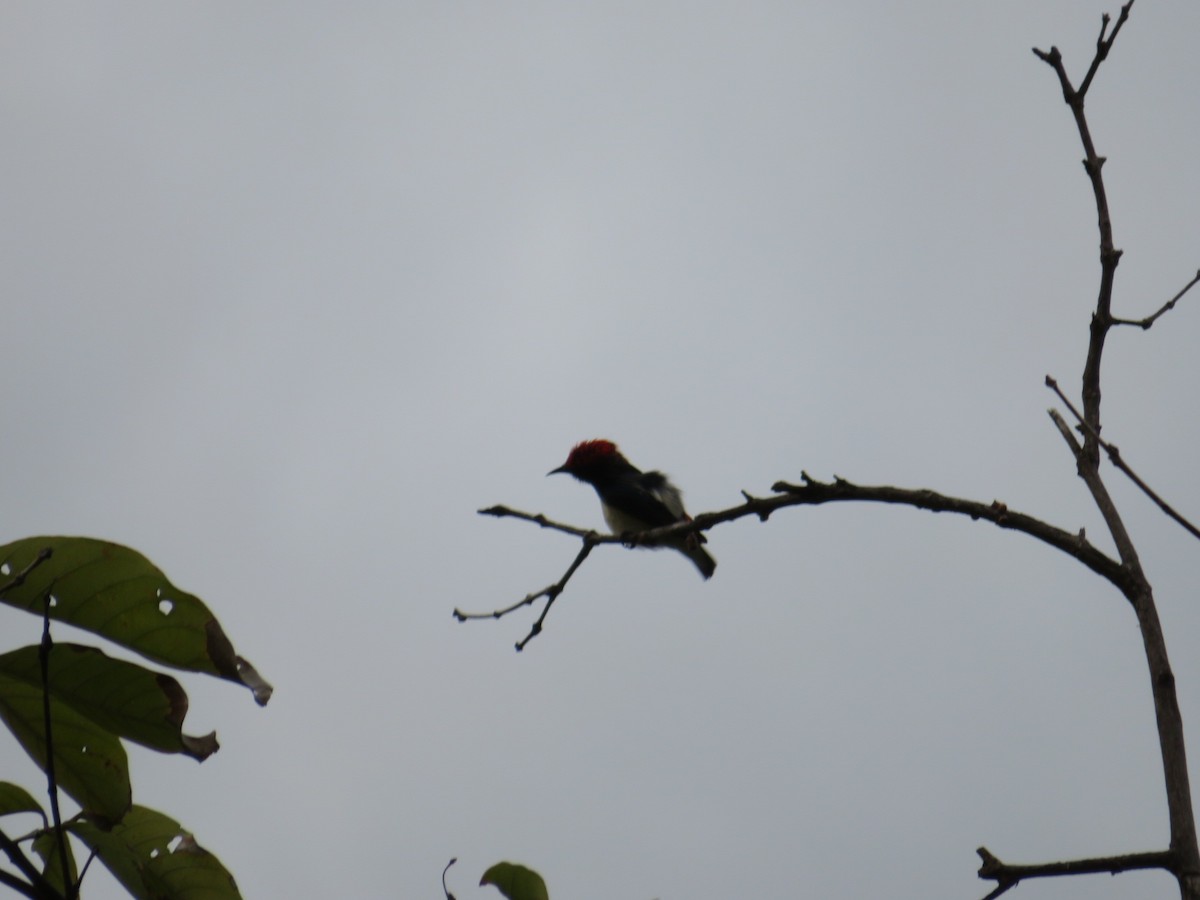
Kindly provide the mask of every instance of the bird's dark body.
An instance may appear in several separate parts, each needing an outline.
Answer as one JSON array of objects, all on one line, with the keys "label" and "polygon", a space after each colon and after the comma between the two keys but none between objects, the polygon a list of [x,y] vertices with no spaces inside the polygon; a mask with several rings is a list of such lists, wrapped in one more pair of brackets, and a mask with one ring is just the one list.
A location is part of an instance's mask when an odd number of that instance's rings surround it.
[{"label": "bird's dark body", "polygon": [[[606,522],[615,534],[635,533],[691,520],[684,508],[681,493],[661,471],[643,472],[628,461],[610,441],[596,440],[582,443],[573,448],[565,464],[552,472],[565,472],[594,487],[599,497]],[[706,540],[699,532],[665,545],[678,550],[691,559],[706,580],[715,572],[716,562],[700,545]]]}]

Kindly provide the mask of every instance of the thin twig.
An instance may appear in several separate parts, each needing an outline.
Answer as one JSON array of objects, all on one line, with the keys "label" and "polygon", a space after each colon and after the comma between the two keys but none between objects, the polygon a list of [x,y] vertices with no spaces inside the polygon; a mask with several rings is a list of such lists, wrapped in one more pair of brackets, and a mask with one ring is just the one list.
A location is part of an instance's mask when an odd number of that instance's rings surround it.
[{"label": "thin twig", "polygon": [[12,839],[0,829],[0,848],[13,864],[30,881],[25,890],[18,888],[16,884],[9,884],[15,889],[27,896],[41,900],[61,900],[62,896],[44,876],[41,872]]},{"label": "thin twig", "polygon": [[555,530],[580,538],[585,538],[590,535],[599,539],[603,537],[590,530],[578,528],[551,520],[542,514],[533,514],[515,510],[503,505],[495,505],[476,511],[480,515],[499,517],[512,517],[535,523],[544,528]]},{"label": "thin twig", "polygon": [[8,583],[0,587],[0,597],[8,592],[23,585],[32,571],[52,557],[54,548],[46,547],[41,549],[35,557],[20,572],[16,573]]},{"label": "thin twig", "polygon": [[1077,461],[1077,464],[1082,465],[1083,457],[1083,450],[1076,437],[1065,420],[1057,410],[1049,408],[1048,413],[1064,440],[1068,445]]},{"label": "thin twig", "polygon": [[80,869],[75,884],[75,892],[77,896],[88,869],[96,857],[97,859],[97,850],[94,846],[90,852],[87,859],[84,864]]},{"label": "thin twig", "polygon": [[1106,36],[1107,28],[1111,20],[1107,13],[1102,14],[1102,27],[1097,43],[1096,53],[1078,92],[1081,96],[1086,95],[1089,87],[1098,70],[1099,66],[1106,58],[1121,28],[1127,19],[1134,0],[1129,0],[1121,9],[1116,23],[1111,32]]},{"label": "thin twig", "polygon": [[[454,617],[461,622],[474,619],[498,619],[523,607],[531,605],[539,598],[545,597],[547,602],[525,638],[515,644],[515,649],[519,652],[542,631],[544,622],[551,607],[557,598],[563,591],[568,581],[598,543],[605,542],[604,537],[593,532],[577,529],[570,526],[560,526],[555,523],[548,524],[548,519],[538,524],[580,534],[582,538],[582,546],[578,554],[559,580],[537,592],[530,594],[511,606],[486,613],[467,613],[456,608],[453,612]],[[536,522],[544,517],[510,511],[506,513],[514,517]]]},{"label": "thin twig", "polygon": [[43,706],[46,764],[45,769],[54,831],[57,844],[65,895],[69,900],[78,894],[70,874],[65,834],[62,823],[55,766],[49,678],[49,660],[53,645],[50,626],[51,594],[47,593],[44,598],[43,636],[39,651],[43,696]]},{"label": "thin twig", "polygon": [[1148,497],[1166,514],[1196,538],[1200,540],[1200,530],[1175,510],[1158,494],[1146,484],[1122,458],[1118,447],[1103,439],[1092,430],[1076,408],[1064,394],[1055,379],[1047,374],[1045,382],[1058,396],[1077,420],[1081,429],[1090,433],[1093,438],[1106,453],[1113,465],[1121,471]]},{"label": "thin twig", "polygon": [[1112,325],[1123,325],[1139,327],[1147,331],[1157,319],[1175,307],[1176,303],[1195,285],[1200,281],[1200,269],[1196,274],[1182,289],[1157,311],[1151,315],[1139,320],[1135,320],[1116,318],[1112,319]]}]

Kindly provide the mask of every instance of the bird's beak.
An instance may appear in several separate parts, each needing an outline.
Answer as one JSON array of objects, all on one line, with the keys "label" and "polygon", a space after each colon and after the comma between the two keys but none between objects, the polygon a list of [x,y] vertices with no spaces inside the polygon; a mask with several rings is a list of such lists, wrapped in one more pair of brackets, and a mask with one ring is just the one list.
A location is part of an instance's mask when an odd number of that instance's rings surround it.
[{"label": "bird's beak", "polygon": [[567,469],[565,464],[554,469],[547,473],[547,476],[555,474],[563,473],[567,473]]}]

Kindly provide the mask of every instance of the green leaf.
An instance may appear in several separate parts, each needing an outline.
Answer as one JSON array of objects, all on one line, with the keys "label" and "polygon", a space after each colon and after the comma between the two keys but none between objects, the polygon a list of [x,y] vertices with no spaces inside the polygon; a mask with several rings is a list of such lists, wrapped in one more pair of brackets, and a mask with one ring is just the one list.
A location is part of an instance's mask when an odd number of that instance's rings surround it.
[{"label": "green leaf", "polygon": [[[41,831],[35,838],[32,845],[35,852],[42,858],[44,865],[42,874],[55,889],[65,896],[61,858],[59,854],[60,846],[56,833],[52,827]],[[64,828],[63,841],[61,847],[65,852],[68,868],[68,874],[72,884],[77,882],[78,874],[70,841]]]},{"label": "green leaf", "polygon": [[[103,821],[114,822],[122,817],[131,804],[131,792],[126,755],[119,738],[51,695],[50,713],[57,785],[72,797],[88,813]],[[46,770],[46,747],[42,688],[0,673],[0,717],[35,762]]]},{"label": "green leaf", "polygon": [[46,817],[40,805],[28,791],[18,785],[8,782],[0,782],[0,816],[25,812],[32,812],[40,814],[45,822]]},{"label": "green leaf", "polygon": [[494,885],[509,900],[548,900],[548,892],[544,881],[538,873],[522,865],[506,862],[500,862],[490,867],[481,878],[480,885]]},{"label": "green leaf", "polygon": [[51,617],[100,635],[157,662],[177,668],[218,676],[250,687],[259,705],[267,704],[273,689],[234,649],[215,617],[202,601],[174,586],[148,559],[130,548],[96,539],[68,537],[29,537],[0,547],[0,577],[11,579],[0,601],[42,617],[48,597]]},{"label": "green leaf", "polygon": [[[181,729],[188,706],[187,696],[176,680],[133,663],[111,658],[96,648],[70,643],[55,643],[49,655],[49,688],[53,697],[115,734],[162,752],[185,753],[201,761],[218,748],[214,733],[200,737],[185,736]],[[0,655],[0,673],[41,689],[42,677],[38,646],[29,646]]]},{"label": "green leaf", "polygon": [[132,896],[138,900],[241,900],[232,876],[214,855],[200,847],[178,822],[155,810],[134,805],[121,823],[109,830],[86,818],[77,819],[66,826],[88,846]]}]

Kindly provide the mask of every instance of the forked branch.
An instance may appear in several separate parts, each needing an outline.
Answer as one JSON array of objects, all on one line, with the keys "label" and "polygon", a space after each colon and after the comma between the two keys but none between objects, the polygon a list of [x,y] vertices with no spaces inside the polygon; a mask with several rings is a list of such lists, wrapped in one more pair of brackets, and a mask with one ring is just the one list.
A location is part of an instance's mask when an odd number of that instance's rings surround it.
[{"label": "forked branch", "polygon": [[1165,869],[1169,871],[1173,869],[1173,854],[1167,850],[1036,864],[1015,865],[1002,862],[983,846],[976,850],[982,861],[978,874],[981,879],[997,881],[997,887],[982,899],[992,900],[1024,880],[1037,878],[1101,873],[1116,874],[1129,871],[1151,869]]},{"label": "forked branch", "polygon": [[774,495],[757,498],[743,492],[746,502],[723,510],[697,515],[693,520],[633,535],[605,535],[554,521],[543,515],[524,512],[504,506],[494,506],[478,511],[484,515],[515,518],[579,538],[583,544],[579,554],[561,578],[550,586],[529,594],[517,603],[490,612],[468,613],[455,609],[454,615],[457,620],[500,618],[546,597],[547,602],[531,631],[517,646],[518,651],[540,632],[550,607],[562,592],[567,582],[595,546],[602,544],[623,544],[629,546],[654,546],[688,534],[707,530],[719,524],[753,516],[765,521],[777,510],[788,507],[821,505],[836,502],[873,502],[908,506],[934,512],[948,512],[990,522],[1000,527],[1025,533],[1070,555],[1127,594],[1129,587],[1121,565],[1089,542],[1083,532],[1070,532],[1010,508],[999,500],[988,503],[950,496],[926,489],[857,485],[839,477],[829,482],[818,481],[802,472],[802,485],[781,481],[773,485]]},{"label": "forked branch", "polygon": [[[1180,514],[1142,480],[1132,468],[1124,461],[1117,446],[1101,438],[1097,435],[1093,435],[1100,447],[1104,449],[1113,465],[1125,474],[1148,497],[1166,514],[1194,536],[1200,539],[1200,530]],[[1080,430],[1086,432],[1089,427],[1078,410],[1064,394],[1055,379],[1047,374],[1045,384],[1052,389],[1077,420]]]},{"label": "forked branch", "polygon": [[[540,524],[580,536],[582,540],[582,547],[559,581],[528,595],[521,600],[509,606],[486,613],[474,613],[464,612],[456,608],[453,612],[454,617],[461,622],[473,619],[498,619],[526,606],[530,606],[542,597],[546,597],[546,603],[527,636],[515,644],[515,648],[518,652],[524,649],[525,645],[542,631],[543,623],[552,605],[565,588],[568,581],[602,538],[593,532],[587,532],[557,523],[553,523],[541,516],[535,516],[505,509],[505,514],[532,521],[542,520]],[[480,510],[486,514],[499,514],[494,511],[502,507],[494,507],[490,510]]]},{"label": "forked branch", "polygon": [[[1078,89],[1074,88],[1066,71],[1062,56],[1057,46],[1045,51],[1034,49],[1034,54],[1053,68],[1059,80],[1065,101],[1071,110],[1085,153],[1084,166],[1092,186],[1098,221],[1100,244],[1101,278],[1095,313],[1092,319],[1088,353],[1084,368],[1082,394],[1085,420],[1095,434],[1100,434],[1100,365],[1106,336],[1113,323],[1111,306],[1114,277],[1122,252],[1115,248],[1108,201],[1101,170],[1106,160],[1097,153],[1084,110],[1085,98],[1100,65],[1107,57],[1117,36],[1128,17],[1134,1],[1130,0],[1122,8],[1115,24],[1109,32],[1110,18],[1106,13],[1102,18],[1102,26],[1094,57],[1083,81]],[[1090,462],[1098,462],[1099,452],[1094,438],[1085,436],[1084,454]]]}]

